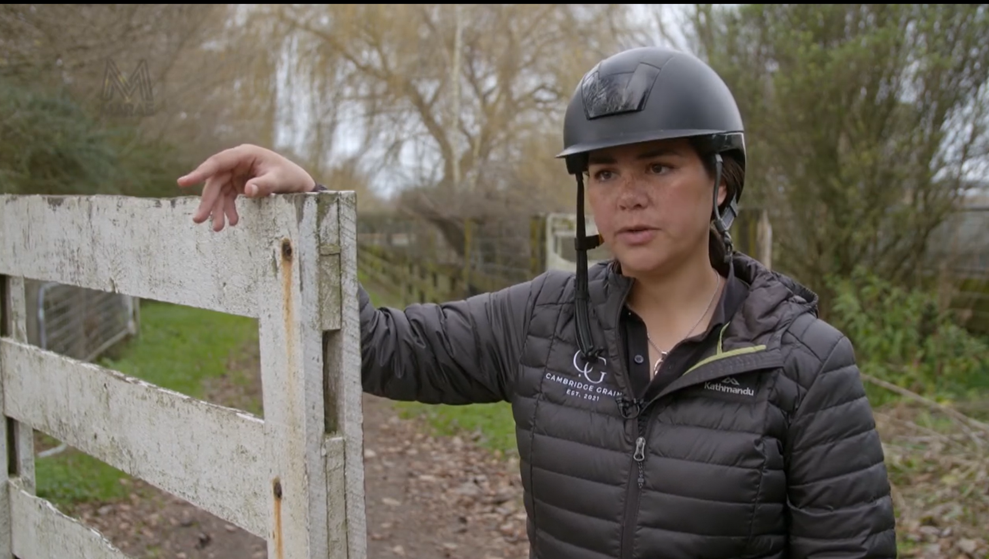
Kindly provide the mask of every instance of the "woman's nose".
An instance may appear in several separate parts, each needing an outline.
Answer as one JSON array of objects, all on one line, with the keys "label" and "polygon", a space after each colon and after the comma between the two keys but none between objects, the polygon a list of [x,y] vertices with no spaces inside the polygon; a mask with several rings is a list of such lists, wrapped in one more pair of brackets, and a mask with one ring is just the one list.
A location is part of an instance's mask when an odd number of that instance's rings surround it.
[{"label": "woman's nose", "polygon": [[632,175],[623,175],[619,185],[617,185],[619,190],[619,206],[623,209],[634,207],[644,206],[648,201],[647,191],[645,182],[643,178]]}]

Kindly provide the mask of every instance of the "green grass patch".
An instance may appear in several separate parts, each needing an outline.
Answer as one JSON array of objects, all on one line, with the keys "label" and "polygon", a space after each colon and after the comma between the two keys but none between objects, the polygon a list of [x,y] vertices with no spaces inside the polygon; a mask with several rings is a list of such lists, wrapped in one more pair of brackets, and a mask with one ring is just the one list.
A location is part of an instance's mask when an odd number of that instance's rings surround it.
[{"label": "green grass patch", "polygon": [[[101,502],[124,499],[130,490],[120,480],[130,478],[126,474],[84,453],[72,449],[68,449],[54,456],[36,459],[36,467],[37,495],[49,500],[64,510],[70,510],[73,505],[84,502],[97,501]],[[39,436],[49,448],[60,444],[46,435]]]},{"label": "green grass patch", "polygon": [[188,307],[144,301],[141,307],[141,329],[140,338],[122,348],[120,355],[103,359],[100,364],[165,388],[195,397],[202,397],[203,380],[223,375],[227,370],[228,357],[245,344],[258,338],[257,320],[248,318]]},{"label": "green grass patch", "polygon": [[426,419],[436,436],[459,436],[476,441],[481,446],[500,453],[505,456],[517,453],[515,425],[510,404],[506,403],[476,404],[455,406],[422,404],[414,402],[398,402],[394,404],[403,418],[420,417]]},{"label": "green grass patch", "polygon": [[[395,402],[394,405],[402,418],[410,418],[418,417],[425,419],[430,426],[434,435],[445,436],[459,436],[473,440],[476,437],[478,443],[484,447],[507,456],[517,453],[515,425],[510,404],[502,403],[463,405],[436,405],[413,402]],[[359,278],[367,290],[374,306],[387,306],[397,308],[404,308],[404,304],[395,298],[389,296],[372,284],[366,283],[366,278],[359,273]]]},{"label": "green grass patch", "polygon": [[[98,364],[169,389],[201,399],[204,380],[222,375],[226,370],[229,356],[245,344],[257,339],[257,322],[253,319],[152,301],[141,301],[141,330],[139,338],[130,341],[114,351],[114,355],[100,360]],[[131,490],[120,481],[129,478],[126,474],[84,453],[69,449],[59,454],[36,460],[37,494],[66,510],[81,502],[108,502],[124,497]],[[42,436],[44,447],[56,446],[58,442]]]}]

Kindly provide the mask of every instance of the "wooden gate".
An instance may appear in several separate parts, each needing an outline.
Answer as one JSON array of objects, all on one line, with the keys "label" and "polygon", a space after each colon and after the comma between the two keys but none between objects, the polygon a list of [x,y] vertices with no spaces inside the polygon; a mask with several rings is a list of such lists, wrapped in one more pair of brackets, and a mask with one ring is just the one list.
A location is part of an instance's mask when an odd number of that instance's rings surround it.
[{"label": "wooden gate", "polygon": [[[96,531],[63,514],[35,494],[32,429],[37,429],[267,540],[268,557],[275,559],[365,559],[366,552],[358,299],[356,269],[355,197],[350,191],[237,200],[242,223],[218,233],[191,220],[200,198],[149,199],[114,196],[0,196],[0,284],[3,304],[0,337],[0,446],[9,466],[0,470],[0,556],[24,559],[125,558]],[[117,293],[256,318],[259,322],[264,418],[192,398],[104,368],[50,352],[27,343],[24,278]]]}]

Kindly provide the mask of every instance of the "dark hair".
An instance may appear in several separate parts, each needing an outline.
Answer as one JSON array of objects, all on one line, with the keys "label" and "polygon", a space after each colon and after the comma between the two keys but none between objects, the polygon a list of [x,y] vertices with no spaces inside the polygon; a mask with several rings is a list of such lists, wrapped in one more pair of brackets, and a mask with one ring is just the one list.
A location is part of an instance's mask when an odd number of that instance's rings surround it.
[{"label": "dark hair", "polygon": [[[744,180],[744,169],[732,152],[725,152],[722,157],[722,180],[726,186],[727,193],[724,202],[718,207],[723,211],[727,204],[738,191]],[[726,272],[725,255],[726,248],[722,237],[712,222],[710,226],[709,245],[710,259],[713,266],[720,271]],[[716,172],[716,163],[713,154],[700,153],[701,159],[709,177],[713,182]],[[711,215],[712,221],[715,216]]]}]

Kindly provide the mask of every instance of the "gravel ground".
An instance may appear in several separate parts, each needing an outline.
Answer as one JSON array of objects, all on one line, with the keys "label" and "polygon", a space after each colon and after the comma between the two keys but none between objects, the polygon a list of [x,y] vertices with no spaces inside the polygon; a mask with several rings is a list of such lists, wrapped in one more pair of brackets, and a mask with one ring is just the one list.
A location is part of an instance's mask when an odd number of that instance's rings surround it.
[{"label": "gravel ground", "polygon": [[[366,496],[369,558],[412,557],[425,559],[454,557],[526,559],[528,552],[517,462],[497,459],[489,452],[459,438],[436,438],[426,435],[427,426],[414,419],[400,419],[389,402],[370,396],[365,397]],[[105,535],[120,550],[137,559],[259,559],[267,557],[265,541],[183,501],[140,482],[131,482],[131,499],[120,503],[82,505],[73,514]],[[230,389],[242,393],[243,383]]]}]

